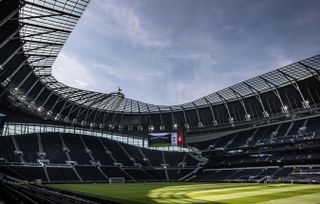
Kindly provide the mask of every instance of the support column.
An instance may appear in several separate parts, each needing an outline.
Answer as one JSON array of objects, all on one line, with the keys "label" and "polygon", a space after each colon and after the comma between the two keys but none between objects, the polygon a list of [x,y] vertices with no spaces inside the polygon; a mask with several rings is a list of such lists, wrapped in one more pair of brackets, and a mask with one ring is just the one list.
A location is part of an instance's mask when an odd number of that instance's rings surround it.
[{"label": "support column", "polygon": [[258,77],[263,80],[272,90],[272,92],[276,95],[279,100],[281,104],[281,111],[286,117],[290,117],[289,110],[288,106],[284,105],[283,101],[280,94],[277,86],[273,83],[261,76]]},{"label": "support column", "polygon": [[184,126],[187,131],[189,131],[190,127],[190,125],[188,124],[186,116],[184,107],[181,105],[182,111],[183,111],[184,121],[185,121]]},{"label": "support column", "polygon": [[231,114],[229,108],[227,100],[222,96],[218,93],[216,93],[220,98],[222,100],[225,107],[227,111],[228,115],[229,124],[232,126],[234,126],[235,121],[234,120],[234,119]]},{"label": "support column", "polygon": [[198,107],[194,102],[192,102],[195,107],[196,112],[198,121],[198,127],[201,128],[204,126],[201,120],[199,112]]},{"label": "support column", "polygon": [[236,96],[243,108],[245,113],[245,117],[246,121],[251,121],[251,116],[252,115],[248,114],[243,98],[242,95],[230,87],[229,88]]},{"label": "support column", "polygon": [[207,103],[209,105],[212,117],[212,123],[214,126],[218,126],[218,122],[215,116],[213,109],[213,104],[205,97],[203,97]]},{"label": "support column", "polygon": [[245,82],[242,83],[245,84],[251,91],[255,96],[255,97],[261,106],[263,111],[263,113],[262,113],[264,118],[269,118],[269,113],[267,112],[262,100],[261,96],[260,91],[257,90],[257,89]]}]

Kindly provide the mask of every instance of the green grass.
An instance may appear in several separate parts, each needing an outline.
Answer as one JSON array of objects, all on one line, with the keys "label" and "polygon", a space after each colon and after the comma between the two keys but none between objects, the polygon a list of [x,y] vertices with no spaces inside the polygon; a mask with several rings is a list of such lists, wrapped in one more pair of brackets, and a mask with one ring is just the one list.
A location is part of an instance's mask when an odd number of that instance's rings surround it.
[{"label": "green grass", "polygon": [[157,183],[138,183],[116,184],[48,184],[49,187],[55,188],[67,191],[71,191],[84,194],[102,199],[118,201],[125,203],[199,203],[230,204],[248,204],[252,203],[271,204],[320,204],[320,185],[290,184],[254,184],[222,183],[198,183],[164,182]]}]

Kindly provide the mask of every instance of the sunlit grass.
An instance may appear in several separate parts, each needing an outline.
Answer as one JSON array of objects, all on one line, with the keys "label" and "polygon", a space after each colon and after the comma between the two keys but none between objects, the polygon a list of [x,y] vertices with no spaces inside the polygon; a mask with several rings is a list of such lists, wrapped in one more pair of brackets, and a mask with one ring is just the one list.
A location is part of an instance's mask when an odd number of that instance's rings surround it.
[{"label": "sunlit grass", "polygon": [[103,199],[123,202],[124,203],[212,203],[221,204],[250,203],[256,203],[265,202],[265,204],[269,202],[276,204],[293,204],[293,200],[301,201],[302,199],[304,204],[320,204],[320,185],[288,184],[252,184],[218,183],[197,183],[165,182],[160,182],[158,183],[106,184],[51,184],[47,186],[63,190],[76,192]]}]

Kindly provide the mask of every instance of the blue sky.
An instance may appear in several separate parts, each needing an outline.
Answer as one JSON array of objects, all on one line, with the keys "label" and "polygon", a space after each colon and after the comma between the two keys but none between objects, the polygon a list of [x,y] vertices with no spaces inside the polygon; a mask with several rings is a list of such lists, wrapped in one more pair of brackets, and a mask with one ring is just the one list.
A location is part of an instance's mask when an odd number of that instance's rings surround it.
[{"label": "blue sky", "polygon": [[62,82],[74,87],[108,93],[116,90],[121,86],[126,97],[156,104],[178,104],[189,101],[282,66],[320,53],[320,0],[315,0],[92,0],[63,49],[53,67],[53,75]]}]

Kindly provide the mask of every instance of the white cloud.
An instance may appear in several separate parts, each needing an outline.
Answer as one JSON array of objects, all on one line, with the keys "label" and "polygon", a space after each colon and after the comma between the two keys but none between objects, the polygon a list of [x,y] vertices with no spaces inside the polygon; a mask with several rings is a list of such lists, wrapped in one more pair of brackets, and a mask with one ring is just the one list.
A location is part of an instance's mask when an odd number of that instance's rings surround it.
[{"label": "white cloud", "polygon": [[130,80],[141,83],[146,83],[144,82],[149,81],[156,77],[165,77],[165,75],[164,70],[158,69],[154,69],[146,67],[143,67],[136,69],[132,63],[130,67],[127,63],[125,63],[120,66],[114,67],[106,65],[108,64],[104,64],[96,63],[98,64],[93,64],[93,67],[99,68],[101,71],[100,75],[101,74],[106,74],[104,75],[109,76],[123,80]]},{"label": "white cloud", "polygon": [[207,53],[198,53],[194,52],[196,53],[181,54],[173,55],[168,56],[168,58],[172,58],[184,60],[208,60],[210,59],[210,55]]},{"label": "white cloud", "polygon": [[54,76],[61,82],[73,87],[84,89],[94,90],[98,88],[100,83],[96,78],[95,73],[94,73],[89,69],[92,68],[85,63],[81,61],[78,57],[66,52],[60,52],[59,56],[54,64],[52,71]]},{"label": "white cloud", "polygon": [[[107,0],[96,0],[91,2],[81,21],[83,27],[77,27],[81,33],[80,38],[73,40],[71,49],[65,50],[59,56],[53,70],[54,75],[61,81],[69,85],[85,89],[107,92],[114,91],[120,85],[127,97],[157,104],[177,104],[192,100],[222,89],[234,84],[282,66],[292,63],[295,57],[289,58],[292,49],[286,44],[276,39],[271,39],[272,35],[263,29],[263,33],[246,24],[227,21],[226,27],[215,22],[222,19],[210,18],[209,11],[205,19],[197,18],[198,14],[185,21],[184,16],[190,17],[190,13],[183,13],[179,14],[180,8],[167,9],[168,14],[152,7],[157,4],[146,4],[139,1]],[[150,9],[155,9],[155,17],[145,18],[142,14],[149,13]],[[169,22],[167,17],[172,15],[173,22]],[[80,42],[86,46],[78,46]],[[86,58],[82,58],[77,55],[86,56]]]},{"label": "white cloud", "polygon": [[[147,21],[139,16],[132,7],[122,4],[118,1],[108,0],[100,0],[95,2],[100,9],[103,13],[99,16],[94,13],[87,14],[87,17],[94,21],[94,27],[99,34],[106,35],[113,35],[117,37],[123,36],[129,39],[132,44],[140,46],[147,48],[157,48],[161,49],[166,47],[170,45],[169,39],[162,36],[157,33],[159,32],[150,28]],[[103,18],[100,17],[103,16]]]},{"label": "white cloud", "polygon": [[270,56],[274,59],[273,60],[275,68],[277,68],[293,63],[294,61],[286,56],[285,53],[284,49],[283,49],[279,46],[275,46],[273,47],[269,47],[267,48]]}]

